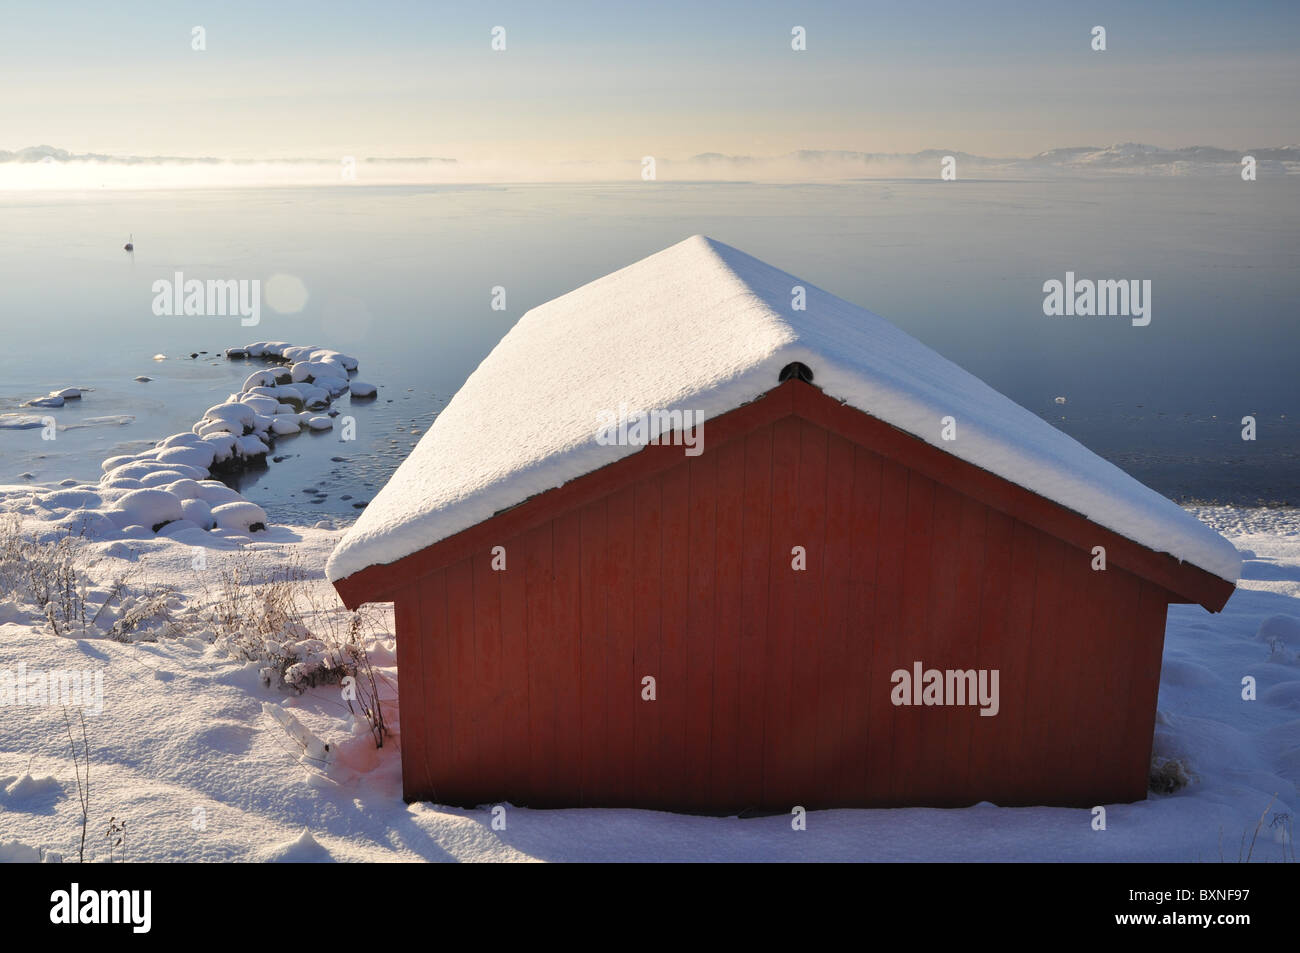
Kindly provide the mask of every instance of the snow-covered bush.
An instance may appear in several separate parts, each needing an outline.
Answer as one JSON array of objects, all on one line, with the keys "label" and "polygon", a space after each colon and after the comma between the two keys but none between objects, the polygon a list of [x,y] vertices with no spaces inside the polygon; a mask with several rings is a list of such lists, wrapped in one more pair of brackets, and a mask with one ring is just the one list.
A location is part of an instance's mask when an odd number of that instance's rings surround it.
[{"label": "snow-covered bush", "polygon": [[228,641],[250,659],[267,662],[259,671],[266,687],[285,687],[300,693],[318,685],[338,684],[346,677],[355,675],[363,653],[358,646],[350,644],[329,645],[321,639],[313,638],[299,622],[289,626],[282,639],[249,639],[236,636]]},{"label": "snow-covered bush", "polygon": [[14,599],[18,590],[26,581],[26,571],[23,558],[24,548],[20,521],[16,513],[2,513],[0,517],[0,600],[8,601]]},{"label": "snow-covered bush", "polygon": [[123,579],[116,584],[117,603],[111,625],[107,631],[109,637],[118,642],[154,641],[159,633],[171,636],[185,635],[183,626],[173,618],[172,612],[179,600],[171,586],[144,586],[135,591],[128,588]]},{"label": "snow-covered bush", "polygon": [[216,634],[215,643],[237,657],[262,664],[259,670],[264,686],[300,692],[322,685],[335,685],[351,678],[344,696],[351,711],[366,718],[379,748],[388,733],[379,699],[379,682],[365,648],[367,637],[378,635],[376,622],[365,613],[348,611],[322,577],[305,572],[296,554],[271,556],[268,569],[263,570],[254,551],[242,550],[238,556],[224,561],[215,592],[208,592],[208,619]]},{"label": "snow-covered bush", "polygon": [[170,612],[178,599],[173,588],[139,579],[140,564],[118,569],[117,575],[101,579],[102,573],[95,570],[105,562],[118,567],[117,560],[101,560],[91,554],[88,538],[72,530],[52,539],[25,533],[16,513],[0,515],[0,597],[44,617],[49,627],[56,635],[103,636],[122,642],[154,639],[159,634],[178,634]]},{"label": "snow-covered bush", "polygon": [[1155,756],[1152,760],[1149,777],[1149,789],[1153,792],[1163,794],[1171,794],[1187,786],[1193,780],[1193,776],[1181,759]]},{"label": "snow-covered bush", "polygon": [[45,615],[52,628],[60,634],[74,630],[86,631],[88,625],[87,608],[90,604],[92,617],[95,609],[90,599],[92,582],[89,571],[94,562],[86,557],[84,540],[78,535],[67,533],[52,540],[38,540],[24,533],[15,514],[7,514],[0,536],[0,581],[7,598],[17,604],[33,606]]}]

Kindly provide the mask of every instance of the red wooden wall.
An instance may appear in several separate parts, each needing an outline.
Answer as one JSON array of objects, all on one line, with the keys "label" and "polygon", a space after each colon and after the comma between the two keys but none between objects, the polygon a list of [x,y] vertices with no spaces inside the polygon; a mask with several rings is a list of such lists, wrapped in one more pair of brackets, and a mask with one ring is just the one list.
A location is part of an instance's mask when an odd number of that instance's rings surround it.
[{"label": "red wooden wall", "polygon": [[[902,805],[1047,804],[1086,806],[1145,797],[1167,603],[1184,600],[1118,566],[1093,572],[1091,553],[794,413],[712,441],[706,424],[704,450],[498,540],[482,532],[477,550],[395,591],[405,797],[468,805],[503,801],[532,806],[631,806],[696,811]],[[890,674],[918,660],[927,668],[1000,669],[1000,713],[982,718],[977,707],[892,706]],[[507,570],[493,571],[491,547],[506,547]],[[806,548],[807,571],[791,569],[791,548]],[[657,700],[643,701],[641,678],[655,676]]]}]

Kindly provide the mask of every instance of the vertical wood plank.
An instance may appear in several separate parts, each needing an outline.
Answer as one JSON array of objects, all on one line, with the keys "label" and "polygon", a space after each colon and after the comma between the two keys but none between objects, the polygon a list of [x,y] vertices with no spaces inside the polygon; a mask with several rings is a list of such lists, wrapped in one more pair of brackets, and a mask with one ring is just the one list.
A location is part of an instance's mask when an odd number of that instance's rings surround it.
[{"label": "vertical wood plank", "polygon": [[[914,471],[908,472],[906,517],[902,564],[901,647],[899,668],[911,668],[914,661],[922,661],[923,669],[931,666],[924,654],[929,648],[930,594],[934,588],[930,575],[934,507],[936,486],[933,481]],[[893,777],[891,789],[896,803],[915,802],[916,791],[924,790],[923,759],[927,724],[931,724],[935,709],[915,704],[898,707],[895,718],[895,735],[892,764]]]},{"label": "vertical wood plank", "polygon": [[841,729],[840,788],[854,804],[879,803],[881,790],[872,786],[879,779],[887,779],[890,751],[889,730],[889,673],[875,671],[876,651],[885,652],[881,642],[885,638],[877,617],[878,554],[882,551],[882,458],[860,447],[855,447],[853,465],[851,560],[848,627],[846,648],[850,655],[850,689],[846,697]]},{"label": "vertical wood plank", "polygon": [[656,705],[660,721],[656,772],[663,792],[661,804],[670,809],[688,806],[683,799],[687,724],[687,597],[689,582],[688,528],[690,483],[688,464],[684,461],[659,475],[662,494],[662,535],[660,592],[662,611],[660,631],[660,672]]},{"label": "vertical wood plank", "polygon": [[432,787],[427,758],[427,721],[425,711],[425,657],[427,635],[421,624],[421,607],[419,591],[408,587],[400,591],[395,598],[395,617],[398,677],[399,733],[398,740],[402,761],[403,795],[407,801],[431,797]]},{"label": "vertical wood plank", "polygon": [[580,676],[580,752],[581,775],[579,786],[582,804],[601,805],[612,803],[614,769],[610,759],[609,742],[610,737],[607,698],[613,673],[607,672],[607,662],[609,633],[606,621],[606,601],[613,586],[613,574],[606,537],[606,498],[583,507],[580,513],[581,539]]},{"label": "vertical wood plank", "polygon": [[796,771],[798,738],[793,723],[792,688],[795,641],[797,591],[791,562],[793,546],[800,543],[796,535],[797,478],[800,449],[800,425],[797,418],[787,417],[773,424],[772,493],[772,549],[769,555],[768,624],[765,660],[765,748],[763,798],[766,806],[787,809],[798,801],[798,783]]},{"label": "vertical wood plank", "polygon": [[447,631],[445,640],[448,648],[450,672],[445,685],[451,713],[450,749],[448,755],[449,770],[455,781],[451,786],[456,804],[473,797],[479,786],[477,764],[479,740],[478,731],[481,711],[477,689],[474,683],[475,651],[473,575],[470,561],[466,559],[447,567],[446,606]]},{"label": "vertical wood plank", "polygon": [[1130,573],[1112,566],[1105,571],[1108,590],[1107,609],[1100,642],[1092,647],[1096,660],[1106,674],[1092,710],[1093,749],[1088,764],[1106,802],[1115,801],[1132,790],[1131,776],[1123,759],[1116,756],[1116,748],[1127,730],[1131,686],[1141,650],[1141,634],[1135,630],[1134,620],[1138,617],[1142,582]]},{"label": "vertical wood plank", "polygon": [[425,579],[419,588],[421,624],[426,636],[422,643],[427,652],[423,661],[425,697],[426,749],[432,799],[440,803],[450,803],[457,793],[451,759],[452,711],[450,701],[453,676],[447,624],[446,587],[446,571],[440,569]]},{"label": "vertical wood plank", "polygon": [[504,799],[521,806],[530,802],[529,773],[531,737],[529,678],[527,580],[527,557],[522,536],[500,541],[505,550],[505,570],[495,573],[500,577],[501,615],[502,724],[503,738],[501,755]]},{"label": "vertical wood plank", "polygon": [[[635,488],[634,573],[634,625],[636,678],[639,686],[646,676],[653,676],[657,683],[662,679],[661,652],[662,584],[662,485],[656,478],[638,483]],[[659,807],[663,794],[659,761],[662,733],[659,700],[647,701],[638,693],[635,711],[634,764],[634,802],[647,807]]]},{"label": "vertical wood plank", "polygon": [[[961,550],[963,496],[949,487],[937,483],[934,494],[929,571],[931,580],[928,619],[924,634],[917,646],[917,656],[928,670],[964,669],[969,659],[959,629],[963,611],[958,590],[961,567],[972,555]],[[911,791],[917,803],[949,807],[953,792],[946,786],[947,764],[964,725],[968,730],[969,709],[940,705],[912,709],[922,728],[915,763],[916,776]]]},{"label": "vertical wood plank", "polygon": [[1041,766],[1052,763],[1056,754],[1053,711],[1062,693],[1069,690],[1057,666],[1059,647],[1059,616],[1063,586],[1063,570],[1067,546],[1055,537],[1040,534],[1038,563],[1035,574],[1035,599],[1027,681],[1028,699],[1021,752],[1023,759],[1020,791],[1031,798],[1030,803],[1049,803],[1061,793],[1060,780]]},{"label": "vertical wood plank", "polygon": [[745,513],[745,439],[732,440],[717,449],[715,497],[716,505],[713,669],[713,691],[710,759],[712,803],[716,810],[733,812],[744,808],[739,750],[741,734],[751,731],[741,720],[741,673],[742,663],[741,626],[744,610],[742,595],[743,536]]},{"label": "vertical wood plank", "polygon": [[816,709],[814,782],[826,806],[839,806],[851,802],[845,779],[850,761],[864,756],[864,752],[852,753],[846,744],[844,726],[846,711],[852,709],[852,699],[867,692],[867,681],[856,682],[852,654],[849,649],[850,605],[852,594],[852,561],[856,455],[854,445],[838,435],[828,435],[827,447],[822,594],[822,632],[812,634],[823,641],[818,658],[818,681],[814,693]]},{"label": "vertical wood plank", "polygon": [[1169,598],[1169,594],[1159,586],[1143,580],[1137,611],[1127,635],[1136,649],[1129,694],[1125,729],[1117,746],[1116,757],[1124,766],[1127,796],[1125,800],[1145,799],[1148,790],[1153,738]]},{"label": "vertical wood plank", "polygon": [[881,473],[879,530],[877,535],[876,604],[874,635],[872,642],[872,678],[870,690],[870,754],[867,779],[869,804],[882,805],[893,803],[895,749],[899,746],[898,729],[902,719],[897,715],[902,709],[892,704],[892,673],[898,669],[909,670],[912,661],[902,636],[904,592],[904,543],[907,531],[908,470],[891,460],[882,460]]},{"label": "vertical wood plank", "polygon": [[754,431],[745,438],[745,467],[742,572],[742,596],[743,612],[740,639],[740,733],[738,758],[743,788],[753,803],[744,804],[743,808],[761,807],[765,772],[764,759],[768,744],[765,732],[765,687],[769,576],[773,547],[771,523],[773,427],[768,425]]},{"label": "vertical wood plank", "polygon": [[1106,674],[1095,670],[1093,658],[1106,654],[1111,635],[1106,629],[1106,606],[1112,591],[1106,572],[1091,569],[1092,553],[1067,544],[1062,576],[1062,586],[1056,631],[1057,652],[1055,664],[1063,683],[1055,710],[1058,754],[1060,758],[1059,779],[1064,796],[1079,807],[1092,806],[1086,792],[1097,783],[1091,772],[1096,721],[1089,716],[1102,692]]},{"label": "vertical wood plank", "polygon": [[553,628],[548,649],[552,691],[551,707],[555,742],[550,784],[561,804],[573,804],[581,789],[582,693],[580,633],[581,623],[581,513],[575,508],[557,517],[552,523],[553,583]]},{"label": "vertical wood plank", "polygon": [[[958,494],[959,501],[952,549],[958,558],[943,570],[951,578],[949,599],[935,602],[944,606],[939,619],[934,625],[932,642],[936,668],[975,672],[974,686],[964,681],[963,690],[974,693],[966,698],[964,707],[944,708],[948,729],[934,744],[938,762],[933,776],[938,786],[934,799],[936,803],[954,807],[969,805],[983,799],[970,793],[968,778],[970,738],[979,721],[995,716],[981,716],[978,692],[979,671],[979,631],[988,511],[986,507],[971,498]],[[936,585],[943,588],[946,584],[936,579]]]},{"label": "vertical wood plank", "polygon": [[[961,789],[966,801],[987,800],[998,804],[1008,791],[1005,764],[1000,760],[1002,748],[1018,743],[1018,732],[1011,732],[1020,714],[1020,706],[1012,702],[1016,688],[1016,673],[1008,669],[1006,646],[1013,590],[1018,584],[1013,559],[1015,520],[997,510],[987,510],[983,568],[979,581],[980,592],[975,630],[976,647],[974,664],[977,670],[999,671],[999,712],[991,716],[976,715],[971,720],[967,736],[966,768]],[[1029,637],[1025,629],[1010,637],[1016,640]]]},{"label": "vertical wood plank", "polygon": [[[792,542],[805,548],[806,569],[790,573],[794,612],[791,628],[792,644],[790,728],[791,732],[789,800],[808,809],[823,807],[828,803],[825,790],[818,785],[818,743],[828,723],[839,721],[838,696],[833,692],[823,698],[819,691],[821,657],[827,633],[824,600],[826,561],[826,522],[829,434],[825,429],[806,420],[798,419],[799,452]],[[827,721],[818,720],[823,713]]]},{"label": "vertical wood plank", "polygon": [[683,763],[683,796],[700,805],[712,807],[717,802],[712,787],[711,764],[715,666],[714,642],[717,629],[715,594],[717,583],[717,452],[710,451],[687,462],[689,495],[687,534],[687,587],[684,690],[683,695],[685,722]]},{"label": "vertical wood plank", "polygon": [[503,751],[503,716],[505,705],[502,679],[501,592],[501,573],[492,571],[490,551],[474,556],[472,562],[474,602],[475,682],[482,708],[479,736],[480,751],[477,761],[482,790],[486,799],[499,799],[505,796],[506,784]]},{"label": "vertical wood plank", "polygon": [[974,760],[986,759],[1002,767],[991,775],[1000,794],[989,799],[998,804],[1019,805],[1035,803],[1027,794],[1041,768],[1028,750],[1028,733],[1031,728],[1031,665],[1036,647],[1050,637],[1050,632],[1041,634],[1035,629],[1034,611],[1037,600],[1037,578],[1043,534],[1015,519],[1012,525],[1012,573],[1000,595],[1006,602],[1005,623],[1000,629],[987,625],[982,629],[981,644],[986,648],[989,667],[1000,668],[1001,711],[994,720],[999,732],[988,732],[981,726],[983,748],[973,755]]},{"label": "vertical wood plank", "polygon": [[611,805],[632,805],[636,803],[635,745],[637,713],[640,705],[640,676],[636,656],[635,574],[634,539],[636,528],[636,492],[634,486],[627,486],[607,498],[606,515],[608,554],[607,568],[610,580],[606,604],[607,637],[606,652],[608,731],[606,759],[611,771]]},{"label": "vertical wood plank", "polygon": [[548,522],[524,534],[521,540],[525,562],[527,630],[528,638],[529,738],[528,782],[531,804],[538,807],[556,806],[557,793],[552,786],[557,750],[554,700],[559,687],[553,662],[554,648],[552,641],[555,630],[553,563],[553,524]]}]

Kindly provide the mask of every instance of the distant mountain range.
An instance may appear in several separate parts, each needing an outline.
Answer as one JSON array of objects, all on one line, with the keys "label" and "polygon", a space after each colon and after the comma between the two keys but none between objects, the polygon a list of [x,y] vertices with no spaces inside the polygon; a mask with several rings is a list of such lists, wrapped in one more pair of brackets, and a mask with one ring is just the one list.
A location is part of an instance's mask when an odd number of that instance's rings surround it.
[{"label": "distant mountain range", "polygon": [[[305,164],[338,163],[341,157],[337,156],[324,159],[303,157],[253,159],[238,158],[116,155],[93,153],[74,153],[47,145],[40,145],[12,151],[0,150],[0,163],[16,162],[20,163],[49,162],[95,162],[119,165],[143,165],[254,164],[276,163],[285,164]],[[400,157],[396,158],[364,157],[357,161],[369,163],[455,163],[454,159],[431,157]]]},{"label": "distant mountain range", "polygon": [[[682,159],[658,158],[663,177],[680,180],[731,178],[739,179],[782,178],[845,179],[881,177],[935,177],[945,156],[955,158],[958,177],[980,176],[993,177],[1138,173],[1168,175],[1222,174],[1240,168],[1243,156],[1254,156],[1259,174],[1300,174],[1300,145],[1239,149],[1198,146],[1169,149],[1130,141],[1105,147],[1079,146],[1053,149],[1028,157],[987,157],[952,149],[930,149],[909,153],[877,153],[842,150],[800,150],[776,156],[731,155],[709,152]],[[114,155],[72,152],[43,145],[11,151],[0,150],[0,163],[97,163],[116,166],[318,165],[339,163],[341,157],[243,158]],[[534,162],[519,158],[516,165],[530,167],[544,179],[548,169],[570,180],[588,173],[594,178],[621,178],[638,170],[641,160]],[[387,165],[420,165],[436,167],[463,178],[492,163],[462,162],[453,158],[420,156],[412,157],[357,157],[358,163]]]},{"label": "distant mountain range", "polygon": [[858,166],[866,176],[881,169],[912,166],[930,175],[945,156],[953,156],[959,169],[1016,174],[1074,172],[1156,172],[1164,174],[1188,174],[1222,172],[1226,166],[1240,168],[1244,156],[1253,155],[1260,169],[1292,173],[1300,172],[1300,145],[1235,150],[1205,146],[1197,146],[1169,149],[1146,144],[1127,142],[1104,147],[1080,146],[1053,149],[1028,157],[992,157],[976,155],[953,149],[928,149],[911,153],[874,153],[839,150],[801,150],[777,157],[734,156],[715,153],[704,153],[691,157],[687,162],[719,169],[731,167],[739,174],[755,171],[766,163],[796,163],[806,166]]}]

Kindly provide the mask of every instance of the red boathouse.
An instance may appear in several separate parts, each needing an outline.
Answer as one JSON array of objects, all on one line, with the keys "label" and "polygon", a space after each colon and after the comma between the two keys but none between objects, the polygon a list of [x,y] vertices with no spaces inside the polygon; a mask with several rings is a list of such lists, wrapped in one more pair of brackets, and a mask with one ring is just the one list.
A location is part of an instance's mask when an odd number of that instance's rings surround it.
[{"label": "red boathouse", "polygon": [[622,806],[705,812],[911,805],[1092,805],[1143,799],[1147,786],[1167,605],[1193,602],[1217,613],[1232,594],[1241,564],[1236,549],[1189,514],[880,318],[723,244],[697,236],[528,312],[482,363],[340,544],[326,570],[346,604],[395,602],[404,797],[457,805]]}]

